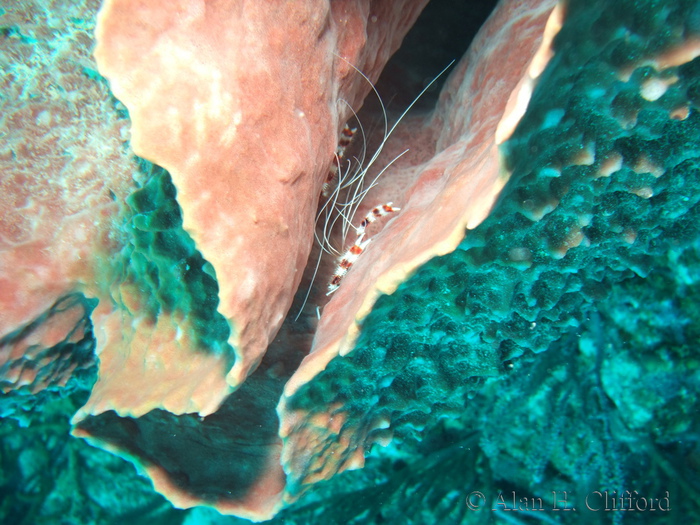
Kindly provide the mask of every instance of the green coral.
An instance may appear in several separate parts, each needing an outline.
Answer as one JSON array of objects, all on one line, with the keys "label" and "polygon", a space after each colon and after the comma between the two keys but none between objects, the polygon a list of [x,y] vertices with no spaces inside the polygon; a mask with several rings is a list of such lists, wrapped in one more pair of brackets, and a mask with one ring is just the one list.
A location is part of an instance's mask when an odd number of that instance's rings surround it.
[{"label": "green coral", "polygon": [[[487,456],[507,480],[537,495],[538,482],[570,479],[569,486],[619,487],[635,473],[638,457],[613,426],[620,419],[644,446],[644,454],[674,457],[654,462],[668,480],[670,464],[699,446],[691,412],[697,409],[697,375],[691,365],[697,361],[696,336],[700,321],[691,290],[675,284],[675,275],[694,276],[700,271],[695,255],[700,232],[700,113],[695,105],[684,120],[670,118],[680,103],[691,104],[699,78],[700,58],[675,69],[679,79],[655,102],[640,97],[640,83],[660,73],[645,65],[635,70],[627,81],[620,78],[619,70],[680,42],[688,35],[666,30],[670,21],[691,19],[697,5],[691,2],[657,5],[653,16],[636,2],[592,3],[571,1],[566,23],[557,37],[555,55],[532,98],[528,111],[506,148],[512,176],[490,216],[470,233],[455,252],[429,261],[392,295],[380,298],[366,320],[354,351],[335,360],[291,398],[289,408],[306,411],[311,418],[335,400],[349,422],[339,435],[321,433],[319,446],[342,439],[382,417],[389,420],[397,443],[409,448],[442,418],[456,418],[476,410],[470,398],[495,376],[513,378],[498,384],[519,406],[521,417],[506,425],[482,426],[481,432],[511,435],[492,444]],[[596,330],[593,318],[600,318],[599,333],[620,345],[615,350],[595,339],[595,362],[572,369],[552,353],[577,359],[575,339]],[[647,394],[610,397],[610,375],[621,374],[634,362],[640,376],[636,387]],[[655,315],[654,307],[664,314],[663,327],[657,323],[625,339],[627,327]],[[658,452],[658,447],[685,432],[690,442],[685,450]],[[650,354],[663,355],[668,371],[658,376],[641,357]],[[620,154],[621,168],[608,176],[600,176],[600,163]],[[595,164],[572,164],[571,158],[587,149],[595,153]],[[649,411],[649,416],[635,423],[622,413]],[[542,418],[533,424],[525,410],[540,406]],[[601,422],[590,425],[580,421],[594,408]],[[592,385],[595,395],[578,391],[571,381]],[[574,436],[590,436],[584,452],[570,437]],[[646,163],[662,167],[663,174],[638,168]],[[506,461],[505,454],[518,451],[519,465]],[[564,462],[587,456],[574,471]],[[350,448],[368,446],[362,438],[354,437]],[[516,380],[539,371],[539,381]],[[304,479],[290,471],[293,489]],[[605,467],[615,460],[620,468],[614,472]],[[646,38],[647,34],[665,34],[662,40]],[[554,410],[560,418],[546,417],[546,409]],[[652,302],[649,289],[664,299]]]},{"label": "green coral", "polygon": [[119,280],[137,283],[142,291],[142,296],[147,302],[146,311],[155,318],[159,312],[179,312],[189,319],[193,327],[200,347],[214,352],[230,352],[233,360],[233,353],[227,342],[230,332],[229,324],[218,311],[218,286],[214,269],[202,256],[196,248],[193,240],[182,227],[182,214],[176,199],[176,190],[168,172],[141,159],[140,166],[147,179],[127,200],[130,209],[125,220],[126,224],[127,239],[117,271]]}]

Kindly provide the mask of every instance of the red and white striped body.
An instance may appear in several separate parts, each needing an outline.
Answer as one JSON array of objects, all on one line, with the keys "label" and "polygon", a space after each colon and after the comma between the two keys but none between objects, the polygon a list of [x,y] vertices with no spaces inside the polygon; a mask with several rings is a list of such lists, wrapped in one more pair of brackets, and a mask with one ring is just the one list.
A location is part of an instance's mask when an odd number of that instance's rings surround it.
[{"label": "red and white striped body", "polygon": [[328,286],[328,291],[326,295],[330,295],[337,290],[342,279],[371,241],[370,239],[363,241],[364,234],[361,234],[353,245],[341,256],[340,261],[332,278]]},{"label": "red and white striped body", "polygon": [[394,204],[390,202],[373,208],[365,217],[356,229],[358,236],[354,244],[341,256],[340,261],[328,286],[328,296],[337,290],[343,278],[372,239],[364,240],[365,232],[368,225],[392,212],[400,211],[400,208],[391,206]]},{"label": "red and white striped body", "polygon": [[357,235],[364,235],[366,228],[372,223],[378,219],[385,216],[390,213],[395,212],[400,210],[400,208],[396,208],[392,206],[392,201],[387,203],[376,207],[371,210],[367,214],[360,224],[360,226],[356,228]]},{"label": "red and white striped body", "polygon": [[337,148],[326,181],[323,186],[322,191],[322,196],[327,197],[332,193],[332,184],[341,168],[342,161],[344,157],[346,148],[350,145],[357,130],[357,128],[352,128],[347,124],[345,124],[340,136]]}]

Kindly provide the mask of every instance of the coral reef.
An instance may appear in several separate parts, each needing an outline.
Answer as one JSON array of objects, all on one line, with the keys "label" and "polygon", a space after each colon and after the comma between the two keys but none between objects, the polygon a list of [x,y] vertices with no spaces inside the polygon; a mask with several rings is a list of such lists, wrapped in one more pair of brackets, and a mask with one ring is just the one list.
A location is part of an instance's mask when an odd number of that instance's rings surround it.
[{"label": "coral reef", "polygon": [[[111,97],[88,52],[97,5],[9,4],[2,14],[8,96],[1,99],[7,132],[0,197],[9,212],[0,219],[0,380],[2,519],[15,522],[100,521],[239,523],[212,511],[276,523],[486,523],[647,521],[651,512],[601,512],[602,497],[636,491],[635,504],[669,505],[652,516],[668,523],[700,514],[699,372],[700,166],[700,8],[693,2],[502,1],[446,82],[433,111],[405,118],[386,141],[370,176],[389,165],[359,211],[390,199],[400,206],[326,304],[321,276],[297,322],[287,314],[311,248],[314,214],[338,130],[370,89],[352,63],[374,80],[425,2],[412,2],[405,18],[378,2],[300,3],[280,17],[254,4],[175,3],[169,8],[109,0],[99,14],[97,61],[119,103]],[[120,493],[110,497],[104,479],[118,475]],[[136,475],[132,462],[169,504]],[[578,509],[576,514],[556,513],[556,504]],[[359,117],[367,122],[377,118],[370,106]]]},{"label": "coral reef", "polygon": [[[694,62],[654,67],[644,65],[627,75],[626,71],[652,58],[644,47],[631,57],[602,53],[573,39],[585,25],[600,24],[596,36],[616,49],[628,43],[615,40],[616,26],[570,7],[568,32],[564,33],[542,88],[531,102],[517,135],[508,144],[508,158],[513,174],[492,213],[450,254],[427,262],[393,295],[381,297],[366,320],[358,344],[350,354],[330,362],[315,380],[298,390],[281,408],[290,411],[295,426],[288,438],[284,426],[288,415],[282,412],[283,436],[294,441],[297,428],[307,445],[290,448],[287,471],[299,475],[316,474],[343,454],[365,455],[363,449],[375,436],[380,442],[403,428],[409,433],[423,428],[433,416],[443,417],[451,404],[459,412],[472,383],[464,379],[488,378],[503,373],[503,363],[529,352],[543,352],[570,330],[581,326],[592,308],[620,283],[649,276],[655,267],[668,267],[669,253],[681,253],[699,238],[694,214],[699,200],[696,149],[684,147],[697,136],[696,112],[676,119],[676,110],[689,105],[686,93],[694,83]],[[656,78],[672,78],[663,97],[644,97],[644,85]],[[666,43],[669,56],[687,44],[680,34]],[[330,447],[336,456],[319,453]],[[627,119],[634,113],[634,125]]]},{"label": "coral reef", "polygon": [[[55,1],[41,7],[35,3],[7,2],[2,7],[2,122],[3,143],[0,158],[0,200],[3,210],[0,221],[0,333],[4,337],[46,314],[62,296],[87,290],[100,276],[100,269],[88,263],[108,251],[115,241],[110,237],[119,202],[131,192],[131,158],[122,148],[128,132],[128,122],[110,97],[108,87],[95,70],[89,47],[93,39],[90,12],[94,13],[98,3],[70,6]],[[75,322],[63,323],[64,337],[73,329]],[[59,338],[57,325],[52,338]]]},{"label": "coral reef", "polygon": [[[217,282],[218,310],[232,325],[228,341],[236,358],[227,374],[230,386],[238,387],[256,366],[284,320],[308,259],[319,192],[335,146],[336,133],[370,88],[349,64],[362,69],[374,79],[427,0],[404,1],[400,9],[381,2],[296,2],[272,7],[258,2],[151,2],[105,1],[98,18],[95,56],[101,73],[108,78],[113,92],[129,109],[132,125],[132,145],[136,154],[168,170],[173,180],[185,230],[191,236]],[[202,415],[212,413],[222,396],[211,407],[196,410]]]}]

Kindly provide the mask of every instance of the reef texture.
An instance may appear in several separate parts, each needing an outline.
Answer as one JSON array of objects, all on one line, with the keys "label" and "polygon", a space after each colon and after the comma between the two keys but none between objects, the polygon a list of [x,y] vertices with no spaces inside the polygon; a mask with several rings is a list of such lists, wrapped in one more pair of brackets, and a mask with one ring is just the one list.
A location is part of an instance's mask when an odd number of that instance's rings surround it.
[{"label": "reef texture", "polygon": [[[128,108],[132,124],[132,147],[137,155],[169,170],[185,230],[206,264],[189,265],[194,270],[202,266],[203,280],[215,277],[216,285],[205,301],[218,301],[213,317],[224,317],[231,329],[216,335],[216,341],[181,341],[177,346],[207,354],[234,354],[223,374],[209,363],[234,389],[254,370],[283,322],[300,281],[311,248],[318,197],[335,149],[337,131],[348,118],[350,106],[357,107],[370,87],[350,64],[375,79],[427,1],[413,0],[394,4],[362,1],[285,3],[273,6],[258,2],[138,2],[111,0],[104,3],[98,18],[95,55],[100,72],[109,80],[112,91]],[[182,306],[165,304],[148,339],[159,339],[167,349],[180,334],[199,333],[200,325],[183,326],[183,320],[171,311]],[[201,416],[214,412],[229,391],[211,386],[208,399],[201,399],[194,406],[183,397],[162,405],[174,413],[197,411]],[[126,351],[117,344],[126,329],[118,311],[96,321],[98,331],[104,332],[106,351],[120,355]],[[95,395],[83,412],[102,413],[121,377],[113,368],[100,376]],[[144,388],[166,384],[169,389],[184,389],[184,383],[151,373],[144,377]],[[113,402],[111,407],[123,414],[140,415],[154,407]],[[150,300],[148,290],[131,288],[129,301],[141,304]],[[135,227],[156,230],[164,225],[139,225]],[[176,354],[167,360],[181,361]],[[194,374],[190,381],[203,381]],[[144,346],[135,340],[129,346]]]},{"label": "reef texture", "polygon": [[[502,162],[499,146],[510,134],[525,111],[534,84],[551,55],[551,40],[560,28],[562,10],[552,2],[505,2],[495,10],[446,84],[434,111],[422,119],[412,119],[390,137],[384,151],[390,159],[397,147],[410,148],[412,155],[393,164],[385,173],[376,191],[370,192],[359,214],[377,203],[392,201],[401,206],[401,214],[378,234],[323,311],[311,351],[285,386],[285,396],[280,405],[281,434],[285,441],[284,463],[293,480],[303,483],[329,477],[342,470],[362,467],[365,450],[375,441],[386,443],[391,438],[390,419],[384,413],[354,429],[355,423],[347,419],[336,400],[326,414],[308,414],[288,406],[287,402],[300,387],[329,366],[329,362],[352,351],[362,321],[382,293],[389,294],[418,266],[434,256],[452,251],[463,237],[466,228],[474,228],[485,218],[509,176]],[[335,442],[327,441],[323,434],[336,435],[341,428],[347,434]]]},{"label": "reef texture", "polygon": [[[580,483],[620,486],[626,473],[603,468],[618,460],[624,439],[637,439],[668,477],[674,469],[658,450],[696,428],[698,313],[695,306],[700,235],[700,7],[695,3],[512,0],[501,3],[448,80],[432,113],[403,121],[387,141],[378,164],[412,148],[385,172],[362,209],[390,200],[403,209],[379,234],[325,306],[312,342],[310,319],[284,321],[311,247],[317,202],[339,129],[370,88],[350,63],[374,80],[425,2],[408,2],[390,11],[386,2],[288,3],[284,15],[251,3],[106,3],[97,28],[99,70],[129,110],[133,151],[145,160],[133,159],[120,104],[110,98],[85,49],[90,46],[92,4],[68,13],[10,4],[2,15],[9,96],[1,99],[9,139],[3,149],[2,203],[11,211],[0,219],[0,386],[11,394],[1,413],[18,418],[25,405],[16,398],[63,388],[95,364],[88,349],[93,329],[100,371],[89,398],[74,418],[74,434],[131,460],[176,507],[211,506],[222,512],[262,521],[303,495],[314,484],[363,465],[374,445],[403,444],[418,455],[413,438],[431,435],[423,447],[440,451],[416,465],[413,472],[450,471],[450,457],[464,462],[460,489],[484,477],[484,462],[510,482],[541,495],[549,468]],[[415,522],[459,522],[467,516],[463,502],[445,506],[452,496],[413,491]],[[377,471],[398,515],[372,504],[363,514],[338,503],[336,518],[401,517],[401,497],[413,478]],[[321,521],[320,506],[289,512],[288,523]],[[523,391],[543,400],[539,419],[521,400]],[[566,428],[591,446],[554,440]],[[601,423],[572,423],[596,412]],[[473,429],[444,446],[448,433]],[[547,406],[566,416],[545,420]],[[680,452],[696,458],[697,442]],[[692,483],[682,478],[682,489],[695,494]]]},{"label": "reef texture", "polygon": [[99,80],[89,48],[92,41],[92,22],[84,18],[83,7],[52,3],[44,9],[21,1],[3,4],[1,61],[3,70],[0,119],[3,137],[0,149],[0,299],[0,381],[3,391],[24,387],[36,392],[48,386],[66,383],[75,367],[89,366],[95,356],[58,355],[50,349],[62,342],[78,341],[84,336],[85,319],[94,306],[94,301],[85,301],[74,294],[98,295],[94,283],[101,279],[100,265],[92,265],[116,246],[113,234],[119,226],[117,200],[125,198],[132,191],[131,180],[132,162],[123,150],[129,123],[116,111],[107,86]]},{"label": "reef texture", "polygon": [[[333,356],[350,351],[359,319],[366,315],[381,290],[390,291],[408,272],[434,254],[449,251],[460,241],[466,225],[474,226],[485,217],[508,176],[501,169],[498,145],[508,136],[525,109],[533,83],[549,57],[551,39],[559,27],[561,11],[553,12],[554,2],[510,2],[498,10],[448,82],[442,103],[417,134],[430,139],[433,145],[416,146],[412,159],[420,168],[405,165],[365,200],[376,199],[403,187],[396,200],[404,207],[401,216],[382,233],[323,311],[310,356],[286,384],[286,398],[321,369]],[[204,422],[190,416],[174,417],[178,410],[164,404],[168,412],[153,411],[134,421],[123,417],[142,414],[115,409],[116,415],[90,405],[102,388],[102,372],[88,404],[78,415],[75,433],[101,446],[114,447],[139,460],[157,488],[179,507],[203,503],[214,505],[218,510],[260,520],[303,493],[300,484],[308,485],[346,469],[361,466],[363,453],[377,437],[360,428],[354,443],[341,443],[325,452],[308,445],[319,420],[310,425],[296,423],[302,416],[279,408],[284,445],[277,433],[274,405],[293,365],[280,372],[274,367],[299,355],[299,345],[291,341],[288,327],[273,347],[276,357],[264,360],[253,376]],[[278,259],[284,255],[267,249],[252,235],[245,246],[257,246],[255,268],[274,274],[260,283],[273,288],[280,271]],[[196,237],[197,227],[188,228],[189,205],[182,203],[177,175],[172,179],[182,211],[182,222],[176,225]],[[237,226],[236,236],[246,236],[247,226],[235,219],[240,207],[231,205],[232,227]],[[279,308],[278,294],[266,287],[264,308]],[[244,406],[257,414],[258,429],[242,423]],[[222,275],[234,276],[213,265],[208,273],[216,276],[221,298]],[[500,76],[494,63],[506,57],[513,66]],[[229,338],[228,343],[244,352],[250,344]],[[102,11],[98,33],[108,24],[109,9]],[[231,190],[231,198],[253,203],[250,197]],[[259,212],[250,210],[242,215],[254,225]],[[201,465],[201,458],[216,452],[218,461]],[[236,317],[231,310],[234,333],[246,317]],[[137,146],[141,155],[175,169]],[[241,141],[253,140],[258,145],[258,135],[248,133]],[[301,193],[319,194],[319,183]],[[265,157],[256,157],[255,176]],[[286,220],[277,209],[269,212],[277,219]],[[319,473],[314,462],[329,463]],[[170,432],[177,427],[178,441],[172,441]],[[357,70],[344,68],[342,72],[358,76]],[[291,194],[285,198],[298,205],[298,199]],[[148,387],[164,389],[167,382]],[[242,177],[247,170],[245,163],[240,166]],[[110,332],[121,335],[123,326]],[[96,331],[104,325],[97,318]],[[120,96],[118,78],[114,90]],[[361,77],[365,92],[369,84]],[[143,198],[154,203],[163,199]],[[459,108],[467,108],[461,118]],[[243,183],[249,189],[259,186]],[[247,467],[231,469],[233,464]],[[313,225],[313,210],[308,219]],[[219,235],[220,227],[210,234]]]},{"label": "reef texture", "polygon": [[[304,483],[347,461],[362,461],[367,444],[413,434],[450,412],[461,412],[476,383],[505,372],[504,364],[528,352],[545,352],[566,333],[581,326],[594,308],[617,286],[646,276],[697,243],[698,177],[697,161],[698,113],[693,99],[700,51],[696,25],[698,10],[682,4],[637,28],[637,9],[623,18],[624,6],[592,13],[572,3],[565,27],[555,41],[554,55],[515,137],[506,144],[508,169],[513,173],[492,212],[451,254],[430,260],[392,295],[382,297],[362,325],[361,337],[350,354],[333,360],[316,377],[279,406],[286,453],[283,457],[290,484]],[[675,28],[664,41],[650,38],[671,22]],[[619,36],[627,23],[633,36]],[[287,448],[287,442],[297,440],[305,444]],[[683,9],[693,13],[686,20]]]}]

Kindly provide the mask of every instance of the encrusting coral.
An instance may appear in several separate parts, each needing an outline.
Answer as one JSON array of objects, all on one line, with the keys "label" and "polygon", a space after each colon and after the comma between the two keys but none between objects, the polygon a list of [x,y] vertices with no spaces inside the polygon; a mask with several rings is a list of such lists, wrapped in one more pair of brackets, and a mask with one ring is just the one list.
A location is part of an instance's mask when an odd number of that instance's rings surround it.
[{"label": "encrusting coral", "polygon": [[[362,466],[375,444],[412,443],[448,417],[463,420],[470,402],[491,379],[507,376],[498,419],[521,421],[503,408],[518,390],[531,390],[568,415],[587,403],[600,411],[602,439],[618,440],[587,451],[593,462],[620,457],[621,431],[610,422],[617,405],[624,423],[651,452],[689,428],[685,415],[697,404],[669,385],[678,367],[656,373],[665,381],[637,412],[619,371],[608,367],[608,348],[598,335],[604,323],[615,341],[644,300],[645,286],[691,291],[698,238],[698,179],[700,12],[694,2],[679,1],[661,10],[640,2],[512,0],[501,3],[446,83],[434,112],[404,120],[384,145],[379,164],[386,164],[408,146],[412,151],[392,164],[360,208],[359,217],[378,203],[391,201],[402,210],[374,238],[323,309],[314,334],[314,303],[305,310],[299,322],[286,318],[311,248],[316,207],[339,130],[370,88],[354,66],[374,80],[425,2],[407,2],[405,17],[381,2],[287,3],[283,15],[253,3],[149,3],[109,0],[99,14],[96,59],[113,92],[128,108],[136,161],[124,147],[126,114],[85,62],[75,90],[97,100],[79,120],[58,119],[56,107],[16,95],[17,121],[27,122],[24,133],[43,132],[47,119],[88,140],[95,135],[111,136],[103,155],[85,168],[59,163],[60,134],[47,145],[45,177],[31,178],[31,150],[4,154],[12,177],[3,179],[5,204],[16,211],[1,222],[2,387],[31,392],[64,386],[73,370],[93,367],[93,359],[49,350],[78,347],[93,323],[100,371],[90,397],[74,418],[73,433],[134,462],[176,507],[205,505],[254,520],[268,519],[320,481]],[[569,468],[577,444],[560,445],[555,438],[567,424],[586,436],[596,428],[555,419],[532,429],[552,445],[547,448],[525,431],[517,451],[480,406],[467,453],[452,450],[466,461],[490,461],[511,482],[526,485],[513,463],[525,463],[540,476],[527,487],[537,494],[548,465],[584,484],[621,484],[626,472]],[[620,355],[636,378],[652,368],[655,336],[670,348],[660,362],[673,363],[692,352],[694,309],[687,300],[676,308],[672,299],[659,302]],[[9,35],[16,61],[26,60],[36,43],[20,23]],[[679,319],[673,333],[660,335],[657,317]],[[645,412],[670,421],[667,431],[652,430]],[[596,398],[568,386],[572,376],[589,385]],[[425,471],[445,462],[440,454],[424,462]],[[519,376],[530,366],[541,381]],[[90,37],[78,28],[75,42]],[[19,183],[33,180],[32,194]],[[100,165],[113,166],[96,178]]]},{"label": "encrusting coral", "polygon": [[[302,485],[362,462],[373,442],[383,443],[395,436],[409,436],[452,412],[460,413],[473,382],[504,373],[503,363],[528,353],[546,351],[567,332],[584,324],[591,310],[612,289],[669,264],[669,253],[682,253],[697,242],[699,231],[693,220],[700,200],[696,150],[684,137],[698,137],[697,113],[691,113],[688,95],[695,81],[695,67],[686,61],[700,53],[699,45],[686,39],[692,27],[667,42],[663,52],[640,46],[632,56],[619,54],[628,45],[624,38],[616,40],[612,13],[581,9],[575,4],[569,7],[568,23],[539,96],[535,95],[514,139],[508,143],[508,166],[514,172],[493,212],[451,253],[426,263],[392,295],[382,297],[362,325],[362,334],[351,354],[332,360],[315,379],[280,404],[285,465],[290,485]],[[598,26],[596,37],[611,44],[612,53],[602,53],[580,41],[581,28]],[[663,98],[645,96],[644,86],[658,78],[666,79]],[[660,16],[652,30],[658,30],[665,22]],[[633,127],[626,121],[629,114],[637,116]],[[658,55],[676,58],[660,61]]]},{"label": "encrusting coral", "polygon": [[[63,380],[58,372],[38,372],[34,357],[47,358],[44,352],[64,340],[80,340],[82,319],[92,312],[94,301],[69,299],[72,294],[81,292],[94,298],[97,294],[93,284],[102,278],[99,268],[92,263],[111,251],[116,243],[112,235],[118,225],[119,203],[133,190],[131,174],[134,166],[122,147],[128,132],[128,122],[110,99],[107,84],[98,80],[88,44],[92,42],[91,25],[83,17],[85,6],[67,6],[55,1],[45,6],[56,18],[38,14],[43,8],[34,3],[6,2],[2,11],[2,117],[2,140],[0,160],[0,332],[2,339],[0,358],[4,388],[28,386],[34,391],[50,385],[41,379],[52,375],[52,381]],[[87,8],[93,12],[98,8],[93,1]]]}]

